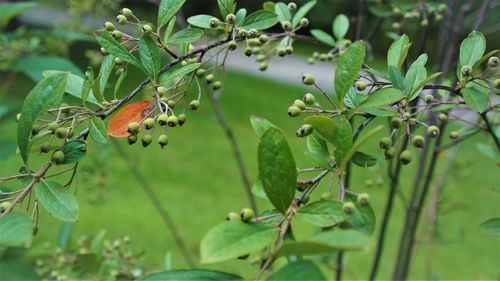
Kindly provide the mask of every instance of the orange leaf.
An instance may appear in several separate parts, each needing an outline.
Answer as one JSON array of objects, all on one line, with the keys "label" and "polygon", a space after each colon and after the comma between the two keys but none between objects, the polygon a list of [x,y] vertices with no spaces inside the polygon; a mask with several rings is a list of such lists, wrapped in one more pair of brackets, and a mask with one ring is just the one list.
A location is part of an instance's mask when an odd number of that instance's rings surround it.
[{"label": "orange leaf", "polygon": [[151,103],[150,101],[140,101],[128,105],[123,108],[116,113],[110,121],[108,125],[108,134],[113,137],[118,138],[122,138],[126,137],[130,134],[127,132],[128,124],[132,122],[140,122],[147,114],[150,109]]}]

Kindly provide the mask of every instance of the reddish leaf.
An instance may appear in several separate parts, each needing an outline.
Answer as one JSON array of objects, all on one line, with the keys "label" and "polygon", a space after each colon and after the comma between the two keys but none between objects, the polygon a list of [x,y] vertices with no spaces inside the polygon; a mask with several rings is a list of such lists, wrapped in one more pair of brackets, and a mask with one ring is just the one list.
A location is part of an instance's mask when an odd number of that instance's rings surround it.
[{"label": "reddish leaf", "polygon": [[150,109],[151,103],[150,101],[140,101],[128,105],[116,113],[110,121],[108,127],[108,134],[113,137],[118,138],[122,138],[126,137],[130,134],[127,132],[128,124],[132,122],[140,122],[147,114]]}]

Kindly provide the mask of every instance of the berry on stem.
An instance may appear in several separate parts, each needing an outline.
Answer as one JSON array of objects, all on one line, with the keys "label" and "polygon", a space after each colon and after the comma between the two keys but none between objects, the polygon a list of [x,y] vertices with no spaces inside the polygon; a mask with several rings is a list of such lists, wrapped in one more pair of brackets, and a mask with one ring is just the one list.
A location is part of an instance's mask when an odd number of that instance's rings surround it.
[{"label": "berry on stem", "polygon": [[440,129],[436,126],[429,126],[427,129],[427,135],[430,137],[437,137],[439,135],[440,131]]},{"label": "berry on stem", "polygon": [[157,117],[157,121],[160,126],[164,126],[167,125],[169,116],[166,114],[161,114]]},{"label": "berry on stem", "polygon": [[301,111],[300,107],[294,106],[293,105],[288,108],[288,115],[291,117],[296,117],[300,115]]},{"label": "berry on stem", "polygon": [[173,127],[177,126],[178,122],[178,118],[174,115],[172,115],[167,118],[167,124],[169,127]]},{"label": "berry on stem", "polygon": [[412,159],[412,155],[410,151],[409,150],[405,150],[401,152],[399,161],[400,159],[401,164],[406,165],[410,163]]},{"label": "berry on stem", "polygon": [[138,133],[140,128],[140,124],[137,122],[132,122],[128,124],[127,132],[129,132],[131,134],[136,134]]},{"label": "berry on stem", "polygon": [[425,145],[425,141],[424,137],[420,135],[417,135],[412,138],[412,142],[413,146],[414,146],[418,148],[423,148]]},{"label": "berry on stem", "polygon": [[308,124],[304,124],[297,130],[296,135],[298,137],[304,137],[309,135],[313,132],[313,128],[312,126]]},{"label": "berry on stem", "polygon": [[158,143],[160,144],[161,148],[164,148],[168,143],[168,136],[165,134],[161,134],[158,138]]},{"label": "berry on stem", "polygon": [[367,206],[369,204],[370,198],[369,194],[365,193],[362,193],[357,196],[357,200],[358,204],[360,204],[362,206]]},{"label": "berry on stem", "polygon": [[254,217],[254,213],[252,209],[248,208],[243,208],[240,213],[240,217],[243,222],[250,222]]},{"label": "berry on stem", "polygon": [[152,129],[154,127],[155,123],[154,119],[152,118],[146,118],[143,123],[144,128],[148,130]]},{"label": "berry on stem", "polygon": [[145,147],[149,146],[152,142],[153,139],[151,134],[146,134],[142,136],[141,140],[143,147]]},{"label": "berry on stem", "polygon": [[304,76],[303,74],[302,80],[305,85],[312,85],[316,82],[315,81],[314,77],[310,74],[305,74]]},{"label": "berry on stem", "polygon": [[386,150],[392,146],[392,139],[389,137],[384,137],[380,139],[379,144],[380,148],[384,149],[385,150]]},{"label": "berry on stem", "polygon": [[355,208],[355,206],[353,202],[345,202],[343,205],[343,209],[344,213],[349,215],[352,214]]},{"label": "berry on stem", "polygon": [[63,163],[65,156],[65,155],[62,151],[58,150],[59,151],[55,151],[52,156],[51,159],[55,164],[59,165],[59,164]]},{"label": "berry on stem", "polygon": [[126,17],[123,15],[119,15],[116,17],[116,21],[121,25],[123,25],[127,23],[128,22]]},{"label": "berry on stem", "polygon": [[306,104],[304,103],[305,102],[299,99],[296,99],[293,103],[294,106],[296,106],[302,110],[304,110],[306,106]]},{"label": "berry on stem", "polygon": [[384,156],[386,160],[390,160],[391,159],[395,156],[396,152],[396,149],[394,147],[390,147],[384,151]]},{"label": "berry on stem", "polygon": [[192,100],[189,105],[190,109],[192,110],[196,110],[200,107],[200,103],[199,100]]},{"label": "berry on stem", "polygon": [[226,219],[226,220],[230,221],[231,220],[235,220],[240,219],[240,216],[235,212],[231,212],[227,214]]},{"label": "berry on stem", "polygon": [[183,125],[186,121],[186,115],[184,113],[180,113],[182,114],[179,114],[178,118],[178,122],[180,126],[184,126]]},{"label": "berry on stem", "polygon": [[314,105],[316,101],[314,95],[310,93],[306,93],[303,98],[304,103],[307,105]]}]

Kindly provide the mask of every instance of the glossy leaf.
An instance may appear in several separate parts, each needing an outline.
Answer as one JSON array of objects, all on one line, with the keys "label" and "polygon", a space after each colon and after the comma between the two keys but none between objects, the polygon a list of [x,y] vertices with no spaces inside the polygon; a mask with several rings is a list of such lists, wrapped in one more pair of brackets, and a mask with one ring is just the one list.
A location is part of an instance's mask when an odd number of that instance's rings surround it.
[{"label": "glossy leaf", "polygon": [[228,14],[235,14],[236,4],[235,0],[217,0],[218,5],[222,18],[224,18],[225,19]]},{"label": "glossy leaf", "polygon": [[27,10],[34,8],[38,6],[38,3],[34,2],[21,2],[15,3],[3,2],[5,3],[0,3],[0,29],[3,29],[10,21],[13,18]]},{"label": "glossy leaf", "polygon": [[335,71],[335,75],[334,86],[336,94],[339,100],[343,101],[345,96],[349,91],[353,84],[357,79],[363,63],[365,55],[365,47],[363,41],[356,41],[348,47],[340,57]]},{"label": "glossy leaf", "polygon": [[4,216],[0,216],[0,247],[27,247],[31,245],[33,229],[33,223],[30,217],[23,213],[16,212],[12,212]]},{"label": "glossy leaf", "polygon": [[107,31],[105,30],[100,30],[95,32],[95,36],[98,42],[101,46],[105,48],[105,50],[114,56],[119,58],[126,62],[127,62],[139,68],[147,73],[135,56],[134,56]]},{"label": "glossy leaf", "polygon": [[151,37],[147,36],[141,36],[139,43],[139,53],[141,62],[144,68],[148,74],[151,79],[156,79],[160,69],[161,62],[159,49],[155,41]]},{"label": "glossy leaf", "polygon": [[480,60],[484,53],[486,49],[486,40],[483,34],[477,31],[472,31],[468,36],[468,37],[463,40],[460,46],[459,63],[457,69],[457,73],[459,78],[461,78],[461,68],[464,66],[468,66],[473,67],[476,62]]},{"label": "glossy leaf", "polygon": [[488,95],[487,90],[480,87],[480,86],[473,85],[465,88],[460,92],[462,92],[465,103],[473,110],[480,113],[483,112],[488,109],[489,103],[489,99]]},{"label": "glossy leaf", "polygon": [[318,29],[313,29],[310,31],[313,36],[320,41],[330,46],[335,46],[335,41],[333,37],[327,33],[322,30]]},{"label": "glossy leaf", "polygon": [[160,29],[169,22],[172,18],[179,10],[185,2],[185,0],[162,0],[159,7],[158,14],[158,20],[157,25],[159,30]]},{"label": "glossy leaf", "polygon": [[364,233],[370,235],[375,231],[375,226],[376,220],[374,212],[371,205],[361,206],[357,201],[357,196],[349,193],[346,193],[346,200],[355,203],[355,208],[352,213],[346,216],[346,221],[351,225],[353,229]]},{"label": "glossy leaf", "polygon": [[99,118],[95,117],[90,120],[89,125],[89,134],[92,139],[97,143],[103,144],[107,143],[108,139],[107,128],[105,123]]},{"label": "glossy leaf", "polygon": [[112,118],[108,124],[108,134],[113,137],[118,138],[122,138],[126,137],[130,134],[127,132],[128,124],[132,122],[140,122],[146,115],[151,105],[151,101],[140,101],[128,105],[124,107],[115,114]]},{"label": "glossy leaf", "polygon": [[[12,66],[12,70],[19,71],[24,73],[34,81],[37,82],[41,81],[44,77],[43,73],[47,70],[56,70],[62,72],[70,72],[82,77],[83,73],[74,63],[67,59],[62,57],[58,57],[42,56],[33,55],[29,56],[23,56]],[[80,92],[81,88],[78,89]]]},{"label": "glossy leaf", "polygon": [[61,103],[68,78],[67,73],[62,73],[50,76],[37,83],[27,96],[21,109],[21,115],[18,123],[17,140],[20,154],[25,164],[28,162],[29,142],[32,127],[36,119],[42,116],[49,109],[57,106]]},{"label": "glossy leaf", "polygon": [[350,149],[346,154],[344,158],[344,160],[341,164],[340,171],[344,171],[346,166],[348,162],[360,148],[361,146],[367,142],[370,138],[381,130],[383,129],[383,125],[380,125],[375,128],[371,130],[367,133],[362,135],[354,143]]},{"label": "glossy leaf", "polygon": [[236,258],[240,256],[259,251],[274,241],[278,232],[276,228],[266,226],[259,223],[245,223],[239,220],[233,220],[221,224],[210,230],[201,242],[200,248],[201,258],[201,263],[212,263],[219,262]]},{"label": "glossy leaf", "polygon": [[300,24],[300,20],[305,17],[310,10],[316,5],[316,0],[311,0],[313,1],[310,1],[301,6],[295,13],[292,20],[292,27],[295,28]]},{"label": "glossy leaf", "polygon": [[239,9],[235,16],[236,16],[236,19],[235,24],[238,26],[242,24],[246,16],[247,12],[247,10],[243,8],[241,9]]},{"label": "glossy leaf", "polygon": [[362,109],[362,111],[375,116],[379,116],[390,117],[397,116],[399,113],[397,109],[393,107],[380,107],[378,108],[366,108]]},{"label": "glossy leaf", "polygon": [[36,186],[36,194],[39,201],[44,208],[54,217],[63,221],[70,222],[74,222],[78,220],[79,213],[79,209],[77,201],[75,195],[71,191],[57,183],[49,181],[41,180]]},{"label": "glossy leaf", "polygon": [[330,169],[330,161],[332,160],[328,148],[327,144],[324,138],[322,138],[316,130],[312,134],[307,137],[307,142],[306,142],[308,153],[312,160],[319,166],[323,168]]},{"label": "glossy leaf", "polygon": [[160,85],[168,85],[168,83],[172,81],[183,77],[191,73],[200,67],[200,63],[192,63],[194,64],[189,64],[184,66],[180,65],[177,66],[172,68],[165,72],[160,75],[158,80]]},{"label": "glossy leaf", "polygon": [[401,67],[407,55],[410,46],[409,39],[407,35],[403,34],[394,41],[391,45],[388,51],[387,59],[388,67],[393,66],[397,68],[398,70],[402,68]]},{"label": "glossy leaf", "polygon": [[392,66],[389,66],[389,79],[392,83],[392,85],[393,87],[402,91],[404,90],[404,79],[402,74],[400,70],[394,66],[390,65]]},{"label": "glossy leaf", "polygon": [[175,33],[168,39],[167,43],[170,44],[181,44],[192,43],[198,40],[202,37],[204,33],[202,30],[194,28],[188,28]]},{"label": "glossy leaf", "polygon": [[345,215],[343,209],[343,203],[337,201],[329,200],[324,200],[322,201],[317,201],[306,205],[298,209],[297,214],[297,218],[319,227],[328,227],[333,226],[345,220]]},{"label": "glossy leaf", "polygon": [[[47,70],[42,73],[45,78],[55,75],[60,74],[58,75],[64,74],[68,77],[64,92],[68,93],[68,94],[80,99],[83,101],[82,90],[84,87],[84,79],[74,74],[66,72],[55,70]],[[99,105],[99,103],[96,99],[91,88],[89,91],[86,101],[93,104]]]},{"label": "glossy leaf", "polygon": [[281,2],[279,2],[275,4],[275,12],[278,17],[280,23],[289,22],[291,22],[292,17],[290,11],[285,3]]},{"label": "glossy leaf", "polygon": [[[86,71],[82,87],[81,88],[81,98],[83,106],[85,106],[92,90],[92,86],[94,85],[94,74],[93,69],[92,67],[88,67],[87,71]],[[92,92],[92,96],[93,98],[93,94]]]},{"label": "glossy leaf", "polygon": [[252,29],[263,30],[267,29],[273,26],[278,22],[278,18],[276,14],[272,12],[263,10],[261,10],[253,13],[247,16],[243,22],[241,28],[244,29],[248,30]]},{"label": "glossy leaf", "polygon": [[84,140],[78,139],[76,140],[71,140],[67,142],[63,145],[62,150],[64,154],[64,159],[62,163],[60,164],[68,164],[73,163],[78,161],[84,157],[86,153],[86,143]]},{"label": "glossy leaf", "polygon": [[366,168],[364,167],[369,167],[373,166],[377,164],[377,158],[374,157],[365,153],[358,151],[353,155],[353,156],[351,159],[352,163],[360,167]]},{"label": "glossy leaf", "polygon": [[269,200],[267,197],[267,196],[262,185],[262,181],[261,181],[259,176],[257,176],[257,178],[252,186],[252,188],[251,190],[254,195],[264,199]]},{"label": "glossy leaf", "polygon": [[333,119],[323,115],[312,115],[312,116],[305,117],[304,122],[313,126],[314,130],[320,134],[323,138],[332,143],[334,142],[334,137],[336,124],[334,123]]},{"label": "glossy leaf", "polygon": [[250,121],[253,128],[257,135],[260,137],[264,134],[269,127],[274,127],[274,124],[273,124],[269,121],[266,119],[256,116],[252,115],[250,118]]},{"label": "glossy leaf", "polygon": [[500,218],[492,218],[480,224],[480,228],[487,233],[493,235],[500,235]]},{"label": "glossy leaf", "polygon": [[[418,84],[415,88],[418,89],[420,89],[424,87],[424,85],[433,80],[442,74],[441,72],[437,72],[430,75],[425,79]],[[412,95],[407,99],[410,101],[418,97],[419,95],[419,91],[413,91]]]},{"label": "glossy leaf", "polygon": [[176,270],[163,272],[153,273],[140,280],[149,281],[166,281],[173,280],[171,281],[183,280],[190,281],[197,280],[201,281],[218,280],[243,280],[243,278],[237,275],[232,274],[219,271],[204,269],[185,269],[181,270]]},{"label": "glossy leaf", "polygon": [[344,38],[348,31],[349,27],[349,20],[347,16],[343,14],[339,14],[335,19],[332,26],[332,30],[337,40],[342,39]]},{"label": "glossy leaf", "polygon": [[262,136],[258,148],[258,162],[259,174],[266,194],[273,205],[284,214],[294,199],[294,195],[296,187],[297,176],[296,165],[291,150],[283,133],[280,129],[270,126]]},{"label": "glossy leaf", "polygon": [[411,97],[415,93],[421,92],[422,87],[418,88],[419,84],[427,78],[427,71],[425,67],[425,64],[427,60],[427,54],[422,54],[410,67],[407,72],[405,77],[404,84],[404,91],[407,97]]},{"label": "glossy leaf", "polygon": [[[210,19],[214,18],[214,17],[210,15],[200,14],[201,15],[197,15],[189,17],[187,20],[188,23],[194,26],[206,29],[213,29],[210,25]],[[223,27],[222,26],[218,26],[214,29],[223,29]]]},{"label": "glossy leaf", "polygon": [[403,99],[403,93],[401,90],[393,88],[384,88],[371,93],[368,97],[358,108],[362,109],[374,107],[379,107],[385,105],[391,105]]},{"label": "glossy leaf", "polygon": [[323,275],[320,269],[311,261],[305,260],[294,262],[289,263],[278,270],[272,274],[266,279],[270,281],[273,280],[279,281],[277,280],[327,280]]},{"label": "glossy leaf", "polygon": [[98,92],[100,96],[100,99],[104,99],[104,93],[110,76],[114,68],[114,61],[115,57],[112,55],[109,55],[105,56],[101,63],[101,65],[97,81],[99,82],[94,85],[94,92]]},{"label": "glossy leaf", "polygon": [[121,88],[121,86],[123,82],[127,76],[128,72],[127,68],[123,68],[123,69],[116,80],[114,88],[114,94],[116,97],[119,93]]},{"label": "glossy leaf", "polygon": [[335,124],[335,132],[333,138],[334,150],[334,154],[337,165],[339,165],[345,161],[344,158],[346,154],[352,146],[353,144],[352,138],[353,134],[352,127],[349,121],[343,116],[340,116],[332,118]]}]

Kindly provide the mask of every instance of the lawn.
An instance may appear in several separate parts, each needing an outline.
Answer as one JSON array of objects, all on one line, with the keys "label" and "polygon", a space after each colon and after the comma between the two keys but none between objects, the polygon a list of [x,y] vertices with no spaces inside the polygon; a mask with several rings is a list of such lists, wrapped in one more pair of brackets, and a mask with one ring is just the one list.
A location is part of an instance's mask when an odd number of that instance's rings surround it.
[{"label": "lawn", "polygon": [[[154,145],[145,149],[138,144],[127,150],[176,222],[192,253],[197,256],[199,242],[210,228],[223,221],[228,211],[238,211],[247,204],[243,187],[230,146],[215,118],[208,100],[204,97],[199,111],[189,113],[186,125],[171,131],[169,144],[165,151]],[[494,162],[478,154],[474,142],[488,135],[479,135],[459,148],[459,156],[448,175],[439,210],[438,231],[433,248],[433,260],[427,261],[426,233],[420,232],[421,241],[415,251],[416,255],[410,278],[425,279],[425,266],[432,263],[433,279],[496,279],[499,275],[500,244],[498,238],[484,234],[478,227],[482,221],[500,215],[499,194],[493,191],[499,184],[498,169]],[[104,148],[92,143],[89,147],[89,156],[81,164],[78,194],[81,211],[80,220],[75,225],[73,238],[83,235],[91,235],[104,229],[110,239],[129,235],[137,251],[145,251],[143,262],[152,268],[163,269],[165,253],[172,252],[174,268],[186,267],[169,233],[128,168],[111,146]],[[250,126],[249,117],[254,115],[265,117],[283,129],[288,137],[299,168],[313,165],[305,155],[305,140],[295,138],[295,131],[301,124],[301,118],[291,119],[285,114],[289,104],[304,93],[305,89],[290,84],[286,85],[236,72],[229,72],[220,100],[225,113],[238,141],[251,179],[257,175],[256,154],[258,139]],[[388,187],[384,162],[377,167],[368,169],[355,168],[350,188],[370,194],[378,219],[383,210]],[[400,227],[404,218],[404,206],[399,197],[391,220],[379,278],[387,278],[391,276],[400,235]],[[347,254],[346,279],[366,279],[371,264],[372,249],[368,252]],[[35,247],[40,247],[45,240],[55,244],[61,223],[42,213],[40,229],[35,239]],[[205,266],[250,276],[257,266],[244,261],[232,261],[225,263]],[[0,165],[0,176],[14,174],[21,164],[19,157],[11,157]],[[404,168],[403,181],[399,188],[404,197],[412,187],[408,179],[418,164],[414,162]],[[15,139],[15,123],[1,123],[4,132],[0,139]],[[365,181],[381,179],[385,182],[381,185],[366,186]],[[299,240],[314,229],[307,227],[296,235]],[[132,89],[140,77],[128,80],[126,88]],[[259,198],[260,211],[271,206]],[[379,134],[367,147],[376,147]],[[325,184],[319,187],[318,194],[327,188]],[[444,163],[446,152],[439,162]],[[19,91],[19,97],[25,92]]]}]

